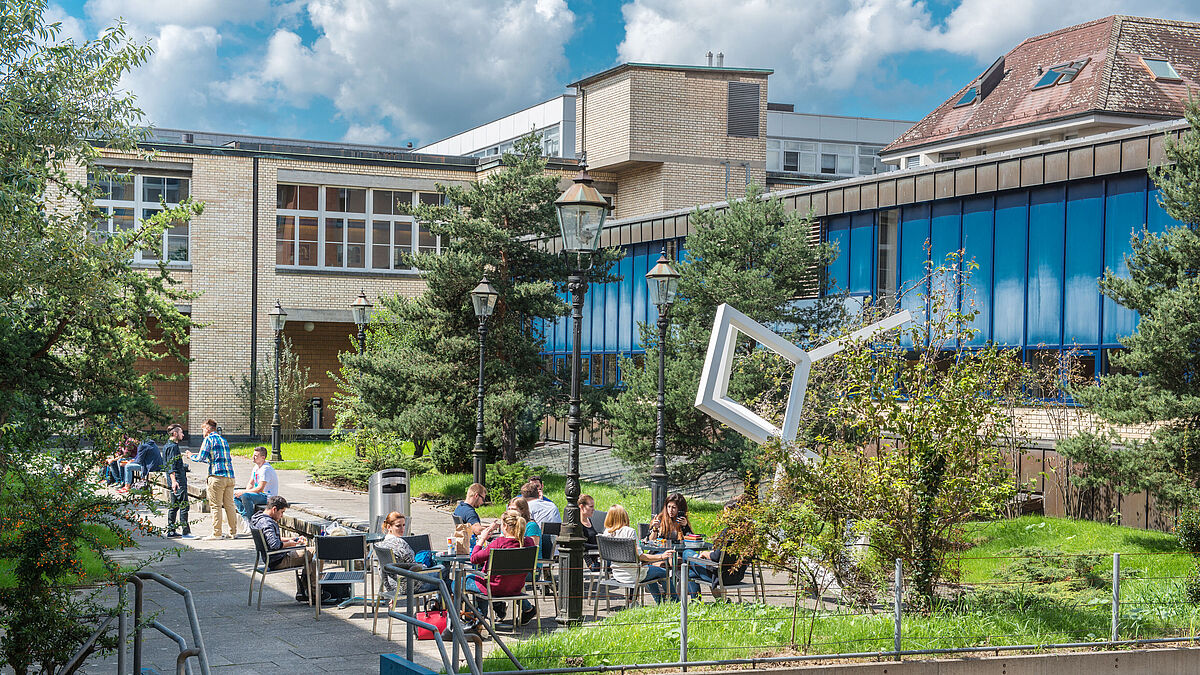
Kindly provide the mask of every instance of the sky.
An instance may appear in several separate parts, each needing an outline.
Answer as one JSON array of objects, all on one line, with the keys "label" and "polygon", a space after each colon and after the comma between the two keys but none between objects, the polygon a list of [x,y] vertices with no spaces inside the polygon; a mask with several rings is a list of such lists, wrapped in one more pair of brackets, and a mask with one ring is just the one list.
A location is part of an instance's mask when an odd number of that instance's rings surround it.
[{"label": "sky", "polygon": [[724,53],[726,66],[774,69],[767,86],[771,102],[792,103],[798,112],[918,120],[1027,37],[1115,13],[1200,21],[1200,0],[1098,0],[1056,4],[1042,0],[51,0],[47,16],[62,23],[60,39],[87,40],[123,20],[129,38],[153,46],[148,62],[125,77],[122,85],[135,94],[150,123],[159,127],[316,140],[392,145],[426,144],[565,93],[568,84],[626,61],[702,65],[707,51]]}]

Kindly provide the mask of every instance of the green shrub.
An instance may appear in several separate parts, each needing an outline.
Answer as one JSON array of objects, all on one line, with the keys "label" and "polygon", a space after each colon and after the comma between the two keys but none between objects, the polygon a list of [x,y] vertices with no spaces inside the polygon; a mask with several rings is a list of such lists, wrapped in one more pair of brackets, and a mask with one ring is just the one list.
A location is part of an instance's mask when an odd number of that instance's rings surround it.
[{"label": "green shrub", "polygon": [[1190,507],[1181,511],[1177,520],[1175,531],[1181,547],[1194,555],[1200,554],[1200,508]]},{"label": "green shrub", "polygon": [[537,475],[545,477],[549,472],[548,468],[541,466],[531,466],[521,462],[510,463],[502,460],[488,465],[487,472],[488,499],[493,503],[506,503],[513,498],[520,495],[520,490],[530,476]]},{"label": "green shrub", "polygon": [[[1055,605],[1072,607],[1099,603],[1106,599],[1111,585],[1111,571],[1107,554],[1099,552],[1087,552],[1067,555],[1057,548],[1027,547],[1013,550],[1014,559],[1000,568],[995,576],[998,583],[983,586],[977,591],[976,598],[986,605],[999,608],[1024,610],[1037,606]],[[1136,570],[1123,570],[1122,576],[1134,576]]]},{"label": "green shrub", "polygon": [[429,472],[434,468],[428,458],[415,458],[404,455],[399,449],[401,445],[387,442],[364,447],[364,456],[336,456],[331,453],[325,453],[309,468],[309,475],[314,481],[340,487],[359,489],[366,489],[372,474],[385,468],[399,468],[406,469],[412,477]]},{"label": "green shrub", "polygon": [[436,439],[429,444],[429,456],[432,460],[433,465],[440,473],[447,474],[470,470],[472,448],[468,446],[459,438],[450,435],[446,435]]}]

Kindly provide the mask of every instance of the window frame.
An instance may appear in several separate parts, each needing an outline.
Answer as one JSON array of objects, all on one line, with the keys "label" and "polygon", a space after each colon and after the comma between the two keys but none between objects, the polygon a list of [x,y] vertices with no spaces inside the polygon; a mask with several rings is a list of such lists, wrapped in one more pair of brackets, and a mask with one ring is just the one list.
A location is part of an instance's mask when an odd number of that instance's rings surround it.
[{"label": "window frame", "polygon": [[[1155,82],[1182,82],[1183,80],[1178,71],[1168,59],[1164,58],[1148,57],[1139,55],[1139,61]],[[1161,76],[1155,73],[1154,69],[1148,64],[1152,61],[1164,64],[1174,75],[1167,75]]]},{"label": "window frame", "polygon": [[[192,177],[171,176],[149,173],[132,173],[129,183],[132,200],[101,197],[95,199],[93,204],[105,214],[103,219],[104,229],[93,227],[92,232],[103,232],[106,237],[126,228],[118,228],[114,222],[115,209],[130,209],[132,220],[131,229],[141,229],[145,216],[162,211],[163,207],[161,202],[144,199],[145,179],[177,180],[187,187],[184,199],[191,197]],[[192,262],[191,256],[192,246],[190,222],[186,220],[181,222],[186,231],[183,235],[170,233],[173,228],[169,226],[162,231],[158,249],[159,258],[149,258],[143,255],[144,249],[140,248],[135,251],[132,260],[135,265],[155,266],[162,262],[173,268],[190,269]],[[170,239],[180,237],[186,238],[186,259],[171,259]],[[113,183],[126,184],[113,178],[104,178],[107,183],[106,194],[112,195]],[[89,186],[99,186],[99,182],[94,175],[88,175]],[[165,202],[167,210],[178,207],[182,201]],[[163,189],[165,195],[165,181]]]},{"label": "window frame", "polygon": [[[349,274],[370,274],[420,275],[423,271],[411,266],[400,266],[397,260],[397,251],[411,255],[421,252],[419,235],[421,224],[414,216],[397,213],[395,201],[397,193],[407,193],[412,201],[406,202],[411,208],[421,204],[422,195],[437,195],[440,200],[444,199],[440,193],[414,188],[374,188],[295,182],[281,182],[276,184],[276,270],[313,270]],[[316,188],[318,197],[317,210],[280,207],[279,193],[283,187]],[[315,219],[317,224],[316,264],[309,265],[300,264],[300,218]],[[332,211],[328,202],[329,190],[362,190],[365,195],[364,212]],[[278,249],[283,240],[279,239],[279,222],[286,217],[293,217],[291,263],[280,263]],[[340,242],[330,241],[327,236],[327,224],[332,220],[342,220],[342,236]],[[363,266],[349,267],[349,246],[363,246]],[[363,242],[350,241],[350,220],[364,222]],[[331,264],[327,257],[327,246],[342,246],[342,266]],[[387,245],[388,267],[374,266],[375,247]],[[392,208],[386,213],[376,210],[376,197],[378,193],[388,193]],[[376,242],[375,223],[388,223],[388,239],[386,243]],[[396,244],[396,228],[399,224],[406,226],[409,234],[408,245]],[[444,251],[441,235],[435,235],[432,250],[426,250],[440,256]],[[299,194],[294,205],[299,206]]]}]

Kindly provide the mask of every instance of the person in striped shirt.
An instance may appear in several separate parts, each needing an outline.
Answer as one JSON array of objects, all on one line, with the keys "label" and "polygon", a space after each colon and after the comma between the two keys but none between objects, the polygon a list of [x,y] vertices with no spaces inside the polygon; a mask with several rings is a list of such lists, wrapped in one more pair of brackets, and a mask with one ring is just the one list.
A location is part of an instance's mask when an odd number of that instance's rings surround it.
[{"label": "person in striped shirt", "polygon": [[191,457],[192,462],[205,462],[209,464],[206,493],[213,518],[212,534],[208,539],[223,539],[220,513],[224,509],[230,532],[223,538],[234,538],[238,532],[236,508],[234,502],[235,476],[229,446],[225,439],[218,433],[216,420],[208,419],[202,425],[205,438],[199,452]]}]

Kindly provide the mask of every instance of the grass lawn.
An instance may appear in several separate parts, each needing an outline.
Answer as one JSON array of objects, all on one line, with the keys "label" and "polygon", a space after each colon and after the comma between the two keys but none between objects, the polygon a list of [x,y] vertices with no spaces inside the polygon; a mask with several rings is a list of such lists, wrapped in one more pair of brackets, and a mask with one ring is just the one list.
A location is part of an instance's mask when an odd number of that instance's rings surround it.
[{"label": "grass lawn", "polygon": [[[584,481],[581,490],[595,499],[597,510],[604,511],[616,503],[624,506],[629,513],[632,523],[649,523],[652,517],[650,510],[650,491],[646,488],[631,489]],[[415,477],[412,483],[412,494],[419,496],[424,495],[441,499],[461,500],[472,481],[471,473],[449,474],[428,473]],[[718,531],[717,522],[723,505],[689,498],[689,514],[694,531],[707,535],[714,535]],[[546,495],[557,504],[561,512],[566,506],[564,477],[553,474],[543,474]],[[478,510],[482,517],[497,517],[503,514],[505,504],[488,504]]]},{"label": "grass lawn", "polygon": [[[1195,634],[1200,630],[1200,608],[1186,600],[1181,579],[1190,569],[1190,558],[1180,551],[1173,535],[1082,521],[1031,516],[981,525],[974,547],[962,553],[963,581],[978,586],[993,580],[1002,565],[1012,560],[1015,550],[1036,545],[1072,553],[1103,551],[1122,553],[1122,570],[1134,570],[1135,576],[1122,581],[1121,635],[1124,639]],[[793,652],[842,653],[891,649],[893,628],[890,610],[868,611],[831,608],[817,613],[801,608],[793,642],[792,610],[789,606],[746,604],[713,604],[708,602],[689,606],[689,658],[695,660]],[[964,602],[947,605],[928,615],[905,613],[903,648],[914,649],[988,645],[1041,644],[1108,639],[1111,617],[1108,601],[1085,605],[1037,604],[1019,609],[983,608],[968,597]],[[514,645],[515,652],[525,668],[562,666],[568,656],[574,666],[675,661],[679,655],[679,605],[670,603],[627,610],[584,629],[555,633]],[[507,670],[507,661],[490,660],[485,663],[492,670]]]},{"label": "grass lawn", "polygon": [[[334,443],[327,440],[305,440],[301,441],[286,442],[281,444],[281,454],[285,461],[272,463],[273,467],[277,470],[306,470],[316,461],[327,456],[332,457],[354,456],[354,447],[344,444]],[[262,445],[270,449],[270,439],[263,443],[237,443],[230,446],[231,453],[236,456],[250,457],[255,447]]]}]

